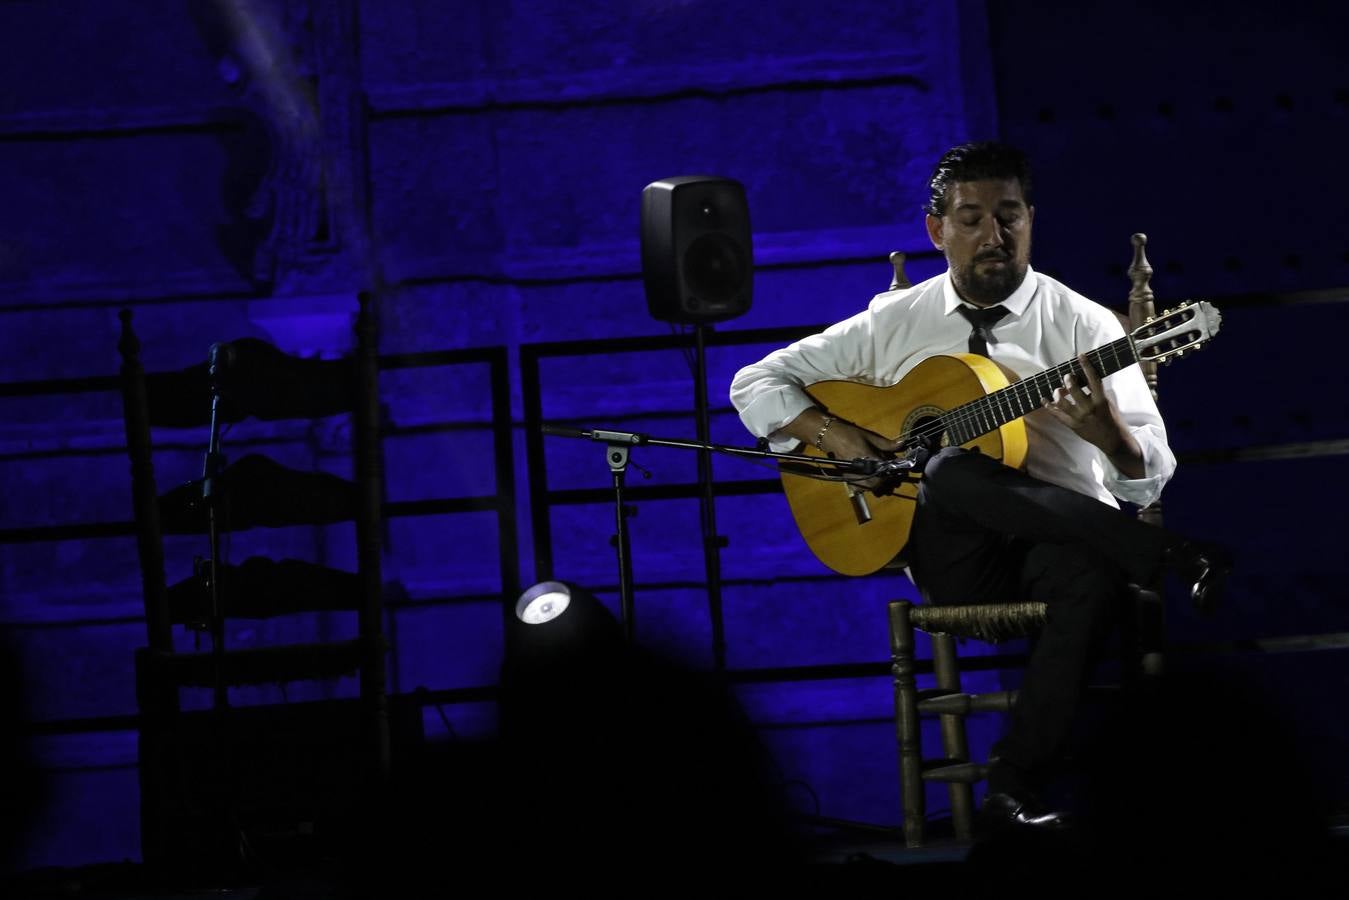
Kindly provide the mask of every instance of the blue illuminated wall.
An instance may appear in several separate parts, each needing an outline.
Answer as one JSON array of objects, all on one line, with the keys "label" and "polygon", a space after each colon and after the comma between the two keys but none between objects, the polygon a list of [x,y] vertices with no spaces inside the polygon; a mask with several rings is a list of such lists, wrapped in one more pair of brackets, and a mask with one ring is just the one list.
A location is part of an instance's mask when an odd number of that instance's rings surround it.
[{"label": "blue illuminated wall", "polygon": [[[1043,268],[1103,299],[1121,297],[1124,235],[1147,232],[1159,309],[1178,298],[1210,297],[1223,311],[1222,332],[1210,347],[1162,370],[1160,395],[1180,469],[1163,497],[1165,521],[1174,529],[1224,542],[1240,562],[1225,611],[1212,620],[1200,620],[1177,605],[1169,621],[1169,636],[1184,645],[1268,641],[1270,646],[1318,646],[1294,636],[1344,633],[1349,626],[1343,539],[1349,532],[1349,491],[1342,476],[1349,409],[1339,393],[1338,352],[1325,350],[1349,324],[1349,240],[1327,211],[1347,195],[1333,159],[1349,137],[1349,89],[1343,43],[1324,14],[1252,3],[1142,4],[1119,10],[1103,4],[989,4],[990,29],[995,36],[1000,129],[1005,138],[1028,148],[1040,165],[1035,256]],[[1238,684],[1259,684],[1269,704],[1295,722],[1305,765],[1343,807],[1349,788],[1338,764],[1349,738],[1345,717],[1334,712],[1349,682],[1343,649],[1298,653],[1250,653],[1199,657]]]},{"label": "blue illuminated wall", "polygon": [[[958,141],[999,135],[1027,147],[1038,166],[1036,265],[1117,308],[1123,306],[1131,232],[1148,232],[1159,302],[1195,294],[1226,298],[1224,333],[1209,352],[1164,373],[1162,393],[1177,449],[1189,458],[1167,498],[1170,523],[1235,543],[1246,567],[1231,614],[1212,623],[1177,614],[1175,632],[1186,639],[1248,638],[1346,629],[1335,537],[1349,532],[1335,457],[1235,461],[1229,451],[1345,437],[1346,405],[1321,393],[1336,377],[1330,357],[1306,358],[1305,339],[1344,327],[1349,250],[1338,222],[1339,176],[1307,158],[1343,142],[1349,111],[1341,56],[1324,21],[1276,21],[1227,3],[1221,29],[1207,14],[1142,3],[1130,13],[1078,4],[857,2],[840,5],[672,0],[607,3],[282,0],[255,4],[262,45],[241,43],[219,4],[149,0],[134,14],[98,0],[34,0],[0,5],[0,346],[0,530],[0,610],[23,664],[51,798],[23,862],[64,865],[138,857],[132,652],[145,641],[134,540],[90,533],[130,518],[129,482],[116,389],[60,391],[57,381],[115,374],[118,309],[132,308],[149,370],[199,363],[211,342],[251,334],[298,353],[331,355],[348,348],[355,291],[381,285],[381,353],[520,345],[670,333],[646,313],[638,256],[638,203],[644,185],[671,174],[727,174],[747,186],[757,266],[753,310],[719,330],[822,324],[850,314],[889,282],[888,252],[906,250],[914,282],[942,269],[919,224],[923,184],[937,155]],[[901,579],[833,580],[804,550],[778,495],[721,500],[728,666],[743,669],[881,662],[887,657],[884,600],[913,593]],[[394,689],[490,686],[500,659],[499,574],[492,516],[476,513],[392,519],[387,537]],[[887,678],[757,682],[740,693],[789,780],[806,783],[824,815],[895,823],[899,804]],[[483,490],[490,388],[480,366],[385,372],[389,500],[476,495]],[[544,418],[691,437],[694,388],[685,356],[673,351],[546,360],[540,373]],[[710,634],[695,500],[642,503],[633,525],[640,639],[706,667]],[[614,596],[611,508],[599,503],[553,510],[555,572]],[[308,426],[242,426],[229,438],[300,466],[344,472],[346,433],[335,421]],[[299,529],[236,537],[237,556],[254,549],[341,562],[349,533]],[[771,347],[747,346],[709,352],[714,441],[748,443],[723,398],[731,373]],[[547,440],[550,487],[604,487],[610,477],[594,446]],[[1344,667],[1326,657],[1263,663],[1318,694],[1344,688]],[[197,475],[205,436],[189,434],[156,455],[161,488]],[[651,449],[635,456],[659,485],[693,480],[691,455]],[[534,578],[522,436],[516,428],[522,583]],[[489,702],[443,707],[457,734],[490,735],[496,718]],[[766,477],[761,468],[718,460],[719,479]],[[320,623],[260,626],[239,640],[263,640]],[[297,95],[306,105],[277,129],[277,104]],[[181,540],[171,548],[180,570],[201,547]],[[520,372],[512,370],[512,416],[522,418]],[[439,714],[427,714],[432,738],[444,736]],[[981,745],[999,724],[977,725]]]}]

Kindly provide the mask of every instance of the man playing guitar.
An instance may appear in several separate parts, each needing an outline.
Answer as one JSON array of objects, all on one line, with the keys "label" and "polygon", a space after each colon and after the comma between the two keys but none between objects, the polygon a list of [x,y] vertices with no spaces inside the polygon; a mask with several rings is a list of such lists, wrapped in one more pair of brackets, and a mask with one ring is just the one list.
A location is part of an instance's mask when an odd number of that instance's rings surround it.
[{"label": "man playing guitar", "polygon": [[[1050,606],[1006,734],[994,747],[984,814],[996,822],[1028,828],[1061,828],[1065,815],[1049,807],[1037,795],[1052,765],[1061,756],[1083,687],[1102,643],[1126,603],[1128,583],[1152,584],[1164,571],[1176,571],[1191,586],[1191,596],[1201,609],[1217,603],[1227,565],[1202,548],[1120,511],[1117,498],[1142,506],[1156,499],[1176,468],[1163,423],[1140,368],[1116,364],[1100,375],[1102,347],[1133,347],[1113,313],[1029,267],[1034,208],[1026,156],[1005,144],[967,143],[946,152],[930,179],[925,228],[933,244],[947,259],[948,271],[910,288],[897,289],[875,296],[867,310],[770,355],[736,374],[729,394],[747,428],[777,451],[805,447],[841,459],[889,458],[912,453],[922,478],[907,486],[907,495],[882,498],[904,505],[903,559],[929,603],[989,603],[1040,599]],[[851,382],[874,387],[896,385],[932,358],[979,352],[964,362],[1039,387],[1004,416],[1024,421],[1017,458],[1009,465],[974,447],[964,434],[951,435],[958,418],[923,418],[920,406],[905,421],[867,428],[865,413],[843,414],[841,405],[818,399],[825,382]],[[865,489],[904,494],[873,478],[859,484]]]}]

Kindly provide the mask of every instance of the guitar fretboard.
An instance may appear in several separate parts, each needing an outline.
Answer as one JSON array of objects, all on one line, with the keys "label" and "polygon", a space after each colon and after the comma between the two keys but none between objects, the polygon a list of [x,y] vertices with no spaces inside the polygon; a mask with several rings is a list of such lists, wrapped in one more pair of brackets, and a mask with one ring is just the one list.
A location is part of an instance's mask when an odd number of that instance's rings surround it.
[{"label": "guitar fretboard", "polygon": [[[1018,381],[985,396],[954,408],[900,438],[906,442],[927,437],[936,437],[945,432],[952,446],[963,444],[1039,409],[1062,384],[1064,376],[1071,374],[1076,384],[1084,387],[1088,382],[1079,360],[1075,358],[1035,375]],[[1087,352],[1087,356],[1101,379],[1139,361],[1133,342],[1126,336],[1104,346]]]}]

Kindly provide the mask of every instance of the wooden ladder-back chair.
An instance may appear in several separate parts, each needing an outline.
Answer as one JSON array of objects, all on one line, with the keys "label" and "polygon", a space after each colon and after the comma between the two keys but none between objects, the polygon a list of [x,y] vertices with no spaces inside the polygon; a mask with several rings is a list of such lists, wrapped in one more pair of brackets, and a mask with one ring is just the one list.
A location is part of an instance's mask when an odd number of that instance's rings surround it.
[{"label": "wooden ladder-back chair", "polygon": [[[1046,620],[1045,602],[956,605],[915,604],[898,600],[888,605],[905,840],[907,847],[923,846],[926,836],[926,781],[942,782],[948,785],[953,826],[957,841],[970,841],[974,834],[974,783],[987,777],[988,763],[971,761],[965,716],[977,712],[1009,712],[1017,696],[1014,690],[971,695],[962,689],[956,639],[973,639],[993,643],[1034,634]],[[1126,617],[1120,632],[1124,679],[1129,680],[1160,674],[1163,625],[1161,597],[1156,589],[1135,586],[1136,616]],[[1154,296],[1149,285],[1152,271],[1145,254],[1146,235],[1134,233],[1128,316],[1116,312],[1127,333],[1154,316]],[[935,688],[920,691],[916,685],[915,632],[930,634]],[[920,716],[939,716],[944,758],[922,758]],[[891,289],[910,286],[903,269],[905,255],[897,251],[889,256],[894,270]],[[1142,520],[1160,526],[1161,506],[1155,503],[1137,513]],[[1143,371],[1155,398],[1157,382],[1155,363],[1143,362]]]},{"label": "wooden ladder-back chair", "polygon": [[[374,314],[371,296],[359,297],[355,352],[339,359],[301,359],[252,337],[217,345],[213,351],[222,422],[304,420],[351,414],[352,478],[287,468],[260,454],[243,455],[215,474],[216,520],[222,535],[260,527],[313,526],[355,521],[355,572],[301,560],[253,556],[241,562],[166,560],[165,535],[206,534],[208,518],[202,478],[160,493],[156,487],[152,430],[209,426],[213,401],[212,372],[206,363],[178,372],[145,374],[129,310],[121,312],[122,388],[135,517],[149,644],[137,653],[137,687],[141,716],[142,853],[147,864],[212,866],[250,840],[249,829],[311,833],[339,822],[347,828],[388,775],[390,750],[381,587],[383,477]],[[224,635],[224,622],[316,614],[355,616],[354,638],[322,640],[323,624],[297,642],[183,653],[175,648],[174,628],[180,625],[216,640]],[[327,682],[322,701],[235,706],[228,699],[231,689],[298,682]],[[183,711],[184,688],[212,689],[215,702],[209,710]],[[332,699],[334,679],[355,675],[359,681],[359,698]],[[172,564],[192,574],[172,582],[165,575]],[[219,606],[213,611],[212,572]]]}]

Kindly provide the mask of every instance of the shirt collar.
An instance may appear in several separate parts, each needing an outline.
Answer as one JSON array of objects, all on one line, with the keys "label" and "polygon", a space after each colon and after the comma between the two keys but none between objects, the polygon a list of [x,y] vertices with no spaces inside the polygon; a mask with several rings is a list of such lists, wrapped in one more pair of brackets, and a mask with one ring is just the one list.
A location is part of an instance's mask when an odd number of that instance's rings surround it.
[{"label": "shirt collar", "polygon": [[[1000,303],[1012,316],[1020,316],[1029,305],[1036,291],[1037,283],[1034,271],[1028,265],[1026,276],[1018,288],[1005,300]],[[944,314],[952,315],[960,305],[970,305],[959,296],[955,289],[948,269],[943,284]]]}]

